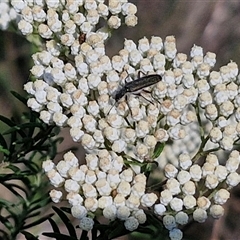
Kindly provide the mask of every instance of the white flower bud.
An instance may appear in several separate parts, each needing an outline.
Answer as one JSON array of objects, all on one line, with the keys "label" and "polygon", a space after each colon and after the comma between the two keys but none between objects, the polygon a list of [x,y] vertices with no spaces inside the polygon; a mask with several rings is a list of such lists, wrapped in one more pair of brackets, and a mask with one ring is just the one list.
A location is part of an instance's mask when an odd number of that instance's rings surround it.
[{"label": "white flower bud", "polygon": [[64,188],[66,191],[67,192],[79,192],[80,186],[77,182],[71,179],[68,179],[65,181]]},{"label": "white flower bud", "polygon": [[165,176],[168,178],[173,178],[177,175],[178,171],[178,169],[172,164],[167,164],[164,169],[165,173]]},{"label": "white flower bud", "polygon": [[139,225],[139,223],[137,219],[135,217],[131,216],[132,217],[127,218],[124,223],[125,228],[130,231],[133,231],[137,229]]},{"label": "white flower bud", "polygon": [[141,202],[142,206],[146,207],[150,207],[155,203],[157,199],[157,195],[153,193],[148,193],[144,194],[141,198]]},{"label": "white flower bud", "polygon": [[212,174],[208,174],[210,175],[207,175],[205,183],[205,185],[208,189],[212,189],[216,188],[219,183],[219,182],[216,175]]},{"label": "white flower bud", "polygon": [[117,208],[117,218],[119,218],[121,220],[126,220],[130,215],[130,211],[128,207],[124,206],[121,206]]},{"label": "white flower bud", "polygon": [[71,206],[80,205],[82,205],[83,201],[83,199],[80,194],[79,194],[75,192],[71,192],[67,194],[66,198]]},{"label": "white flower bud", "polygon": [[139,205],[140,205],[140,201],[139,197],[133,194],[130,194],[130,195],[126,201],[126,206],[130,208],[128,209],[138,209]]},{"label": "white flower bud", "polygon": [[63,185],[65,180],[65,179],[61,177],[61,176],[55,169],[51,169],[51,170],[47,172],[47,175],[49,179],[51,184],[55,187],[59,187]]},{"label": "white flower bud", "polygon": [[104,209],[108,206],[112,206],[113,202],[113,200],[111,196],[103,196],[99,198],[98,201],[98,208],[103,209]]},{"label": "white flower bud", "polygon": [[226,182],[231,188],[239,184],[240,182],[240,175],[238,173],[234,172],[232,173],[230,173],[227,177]]},{"label": "white flower bud", "polygon": [[129,195],[131,191],[131,187],[129,183],[125,181],[124,181],[120,182],[120,183],[117,188],[117,193],[119,193],[126,197],[127,196]]},{"label": "white flower bud", "polygon": [[162,222],[163,220],[163,225],[164,225],[166,229],[171,230],[177,226],[175,225],[177,225],[174,217],[170,215],[166,215],[164,216]]},{"label": "white flower bud", "polygon": [[175,211],[176,212],[177,212],[181,211],[183,207],[183,203],[182,199],[175,197],[170,201],[170,205],[171,209]]},{"label": "white flower bud", "polygon": [[186,209],[191,209],[196,206],[197,201],[196,200],[194,196],[190,195],[186,195],[183,199],[183,204]]},{"label": "white flower bud", "polygon": [[191,178],[191,176],[189,172],[184,170],[182,170],[178,173],[177,177],[177,181],[178,179],[179,183],[183,185],[184,184],[190,180]]},{"label": "white flower bud", "polygon": [[121,26],[121,19],[116,16],[112,15],[108,20],[108,25],[110,28],[117,29]]},{"label": "white flower bud", "polygon": [[109,184],[106,179],[98,179],[100,180],[96,181],[95,185],[97,189],[99,194],[102,196],[106,196],[110,195],[110,194],[112,190]]},{"label": "white flower bud", "polygon": [[132,212],[132,216],[133,216],[138,220],[139,224],[143,224],[145,223],[147,219],[146,215],[142,209],[138,209],[138,210]]},{"label": "white flower bud", "polygon": [[169,233],[169,238],[172,240],[181,240],[183,237],[183,232],[181,230],[177,228],[174,228],[170,230]]},{"label": "white flower bud", "polygon": [[92,198],[90,197],[95,198],[97,197],[97,192],[93,185],[86,183],[85,182],[82,186],[83,193],[86,198]]},{"label": "white flower bud", "polygon": [[200,196],[197,200],[197,204],[199,208],[206,210],[210,207],[211,203],[209,199],[207,197],[203,196],[201,198]]},{"label": "white flower bud", "polygon": [[71,210],[71,214],[74,215],[72,216],[78,219],[82,219],[83,218],[87,215],[87,211],[85,207],[80,205],[74,205],[76,206],[72,206]]},{"label": "white flower bud", "polygon": [[179,163],[180,167],[184,170],[188,169],[192,164],[192,161],[190,155],[187,153],[183,153],[179,155]]},{"label": "white flower bud", "polygon": [[166,188],[173,194],[171,195],[176,195],[181,192],[180,185],[180,184],[176,179],[172,178],[173,179],[168,179],[166,184]]},{"label": "white flower bud", "polygon": [[60,191],[58,191],[54,189],[52,189],[49,194],[51,198],[51,200],[55,203],[59,203],[61,200],[63,193]]},{"label": "white flower bud", "polygon": [[200,166],[196,164],[195,164],[190,167],[189,172],[191,176],[191,178],[192,180],[197,182],[201,180],[202,176],[202,170]]},{"label": "white flower bud", "polygon": [[87,211],[95,212],[97,210],[98,206],[98,202],[96,198],[86,198],[84,202],[84,205]]},{"label": "white flower bud", "polygon": [[186,195],[194,195],[196,191],[196,187],[194,183],[195,182],[189,181],[187,182],[183,185],[182,190]]},{"label": "white flower bud", "polygon": [[117,209],[115,205],[108,205],[110,206],[106,206],[103,210],[103,216],[107,219],[111,220],[111,221],[115,219],[117,215]]},{"label": "white flower bud", "polygon": [[154,213],[160,216],[162,216],[166,211],[166,207],[162,204],[155,204],[154,207]]},{"label": "white flower bud", "polygon": [[196,209],[193,213],[193,219],[198,222],[201,223],[205,222],[205,221],[207,218],[207,212],[204,210],[200,208]]},{"label": "white flower bud", "polygon": [[225,166],[219,165],[218,165],[215,170],[214,172],[214,176],[215,174],[220,182],[221,182],[225,180],[228,174],[227,168]]},{"label": "white flower bud", "polygon": [[54,162],[52,160],[48,159],[49,160],[45,160],[42,164],[42,167],[43,169],[46,173],[53,169],[55,166]]},{"label": "white flower bud", "polygon": [[79,225],[80,229],[87,231],[89,231],[93,228],[94,222],[95,221],[91,218],[87,217],[84,217],[80,219],[80,223]]},{"label": "white flower bud", "polygon": [[176,222],[181,225],[184,225],[188,223],[188,220],[189,218],[187,213],[181,211],[179,212],[175,215]]},{"label": "white flower bud", "polygon": [[212,205],[210,208],[210,214],[213,218],[217,218],[217,219],[223,216],[224,214],[224,208],[220,205]]},{"label": "white flower bud", "polygon": [[214,202],[217,204],[223,205],[228,199],[230,196],[230,192],[225,189],[221,189],[217,191],[214,196]]},{"label": "white flower bud", "polygon": [[218,143],[222,138],[222,133],[220,129],[221,128],[215,127],[213,127],[210,132],[209,134],[210,138],[213,143]]}]

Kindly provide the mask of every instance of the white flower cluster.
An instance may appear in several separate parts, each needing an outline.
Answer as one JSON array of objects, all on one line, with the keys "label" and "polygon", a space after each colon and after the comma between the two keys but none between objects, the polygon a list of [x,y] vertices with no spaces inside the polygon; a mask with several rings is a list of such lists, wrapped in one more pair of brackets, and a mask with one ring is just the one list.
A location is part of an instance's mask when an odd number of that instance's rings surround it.
[{"label": "white flower cluster", "polygon": [[50,195],[53,202],[58,203],[66,196],[65,199],[70,203],[72,215],[76,218],[80,220],[80,227],[84,230],[91,230],[93,226],[93,220],[88,215],[88,213],[95,213],[100,211],[105,218],[110,220],[119,219],[123,221],[126,228],[131,231],[136,230],[139,224],[143,224],[146,220],[146,216],[143,210],[139,208],[146,207],[151,207],[158,198],[154,193],[145,193],[146,187],[146,176],[143,174],[135,174],[130,168],[126,169],[123,168],[123,158],[115,153],[105,150],[101,150],[96,154],[87,154],[86,158],[87,164],[79,166],[78,160],[72,152],[66,153],[61,161],[55,165],[52,160],[48,160],[44,161],[42,166],[48,177],[51,183],[56,189],[51,190]]},{"label": "white flower cluster", "polygon": [[[135,16],[137,9],[135,5],[131,3],[128,3],[128,0],[121,1],[111,0],[107,1],[108,5],[104,3],[104,0],[78,0],[74,1],[70,0],[47,0],[41,1],[19,0],[12,0],[11,4],[15,10],[22,18],[18,21],[18,27],[23,35],[30,35],[36,30],[43,39],[54,39],[58,43],[62,43],[63,45],[77,47],[76,41],[81,33],[86,34],[93,32],[98,32],[101,37],[105,39],[109,36],[108,32],[112,29],[116,29],[120,27],[123,19],[127,26],[135,26],[137,23],[137,17]],[[97,26],[100,20],[105,20],[105,26],[101,28]]]},{"label": "white flower cluster", "polygon": [[15,21],[17,17],[17,14],[14,8],[12,8],[9,4],[9,0],[1,0],[0,5],[0,29],[2,30],[6,30],[8,27],[11,21]]},{"label": "white flower cluster", "polygon": [[[237,150],[232,151],[224,165],[220,165],[218,157],[214,153],[207,154],[205,162],[202,166],[193,162],[189,154],[185,153],[179,156],[179,167],[177,168],[171,164],[167,164],[165,167],[165,175],[167,179],[165,188],[161,193],[157,204],[154,205],[154,211],[157,215],[162,216],[164,226],[169,230],[170,238],[173,239],[181,239],[181,237],[177,238],[174,233],[179,236],[182,235],[181,230],[177,228],[187,224],[191,218],[198,222],[204,222],[209,215],[215,218],[220,218],[224,213],[224,209],[222,206],[228,199],[230,196],[230,192],[226,189],[230,189],[240,183],[240,175],[235,171],[238,169],[240,161],[240,156]],[[176,238],[171,238],[172,234]]]},{"label": "white flower cluster", "polygon": [[[99,153],[102,149],[112,160],[117,156],[131,164],[131,161],[145,162],[154,160],[159,162],[161,167],[165,167],[167,161],[162,161],[167,151],[169,142],[173,142],[169,147],[173,153],[168,156],[176,167],[179,163],[176,153],[185,152],[192,155],[198,152],[204,155],[220,150],[229,151],[231,156],[235,155],[234,144],[238,142],[240,134],[239,115],[239,92],[238,67],[233,61],[220,68],[219,72],[211,70],[215,63],[215,54],[209,52],[204,55],[201,47],[193,46],[191,53],[191,59],[187,61],[187,54],[177,53],[175,38],[169,35],[164,41],[159,37],[152,37],[150,41],[145,38],[140,39],[137,46],[132,40],[125,40],[123,49],[110,60],[105,54],[105,50],[85,42],[81,46],[81,52],[75,56],[74,64],[65,63],[56,56],[51,54],[51,50],[34,55],[35,65],[32,72],[39,80],[25,84],[25,90],[33,96],[28,101],[28,105],[34,110],[40,112],[40,119],[49,124],[54,123],[59,126],[70,126],[70,133],[74,141],[80,142],[91,157],[87,165],[93,172],[100,169],[106,173],[110,173],[110,168],[116,170],[109,162],[108,157],[101,160]],[[177,215],[165,215],[163,222],[173,239],[181,239],[182,233],[176,226],[182,221],[177,219],[186,218],[185,206],[182,198],[175,196],[181,193],[183,186],[191,189],[195,183],[189,178],[186,185],[179,182],[181,178],[190,177],[187,166],[182,168],[176,176],[171,176],[168,182],[168,191],[172,191],[170,207]],[[234,186],[239,183],[239,177],[235,170],[239,167],[233,161],[229,161],[225,178],[219,181],[218,170],[222,174],[223,166],[214,165],[212,173],[200,174],[200,180],[204,179],[206,189],[217,189],[220,182],[226,182],[228,186],[222,186],[221,194],[226,187]],[[157,74],[162,77],[161,81],[142,90],[137,96],[132,92],[128,93],[116,102],[116,93],[125,92],[126,81],[137,79],[139,73],[143,72],[148,76],[152,74]],[[90,189],[94,188],[93,193],[93,208],[86,207],[84,218],[89,210],[93,212],[97,209],[99,193],[111,195],[112,189],[104,179],[100,181],[108,186],[101,191],[95,181],[99,182],[96,171],[93,175],[93,182],[87,183]],[[200,207],[202,198],[206,201],[207,197],[195,199],[192,192],[189,202],[193,197],[198,204],[191,207],[195,210],[190,213],[196,221],[204,221],[208,215],[207,208],[203,211]],[[66,191],[79,191],[81,184],[75,184],[72,179],[66,180],[48,174],[50,181],[56,178],[60,183],[67,182]],[[209,214],[215,216],[223,214],[220,203],[211,204],[209,199]],[[159,158],[153,159],[157,144],[167,144]],[[201,171],[210,166],[206,163],[201,168],[196,161],[193,169],[199,167]],[[137,227],[136,222],[129,213],[127,221]],[[165,214],[164,204],[160,203],[158,212]],[[142,174],[140,167],[132,166],[136,174]],[[123,199],[125,205],[132,194],[128,192],[127,199]],[[115,179],[120,178],[122,168],[116,174]],[[116,190],[123,184],[116,183]],[[191,163],[197,160],[197,157],[188,161]],[[57,201],[55,195],[52,200]],[[126,226],[127,229],[136,229]],[[83,50],[86,45],[88,50]],[[230,171],[231,165],[234,170]],[[87,224],[90,219],[86,218]],[[174,147],[180,143],[179,147]]]},{"label": "white flower cluster", "polygon": [[[131,40],[125,40],[123,49],[110,59],[105,53],[105,41],[110,35],[110,31],[119,27],[123,18],[127,26],[134,26],[137,22],[135,5],[124,1],[109,0],[107,5],[103,0],[55,0],[38,1],[14,0],[10,3],[21,16],[18,26],[23,35],[28,35],[37,32],[46,44],[44,50],[33,55],[34,65],[30,71],[37,81],[25,83],[24,89],[29,93],[28,105],[31,109],[40,113],[40,117],[45,123],[70,128],[70,134],[73,140],[80,143],[88,153],[86,157],[87,164],[79,166],[78,161],[72,153],[67,153],[62,161],[55,165],[51,160],[44,162],[43,167],[52,185],[63,190],[52,190],[50,196],[54,202],[58,202],[65,196],[72,208],[72,215],[80,219],[80,227],[85,230],[90,230],[94,223],[88,214],[101,210],[103,216],[110,220],[119,219],[124,221],[126,229],[133,230],[146,221],[146,215],[140,207],[152,207],[158,197],[152,193],[146,193],[146,177],[139,166],[150,161],[157,161],[165,171],[167,179],[166,188],[160,194],[159,202],[154,207],[155,213],[163,217],[163,225],[170,230],[169,235],[171,239],[182,239],[182,232],[177,226],[187,224],[190,213],[197,222],[203,222],[209,214],[219,218],[223,213],[222,205],[229,197],[228,189],[239,183],[239,176],[236,172],[239,165],[239,154],[234,149],[234,145],[239,143],[240,131],[240,104],[238,67],[233,61],[216,71],[212,70],[216,61],[215,53],[208,52],[204,55],[202,48],[194,45],[190,53],[190,60],[185,53],[177,53],[176,40],[172,35],[163,40],[155,35],[149,40],[144,37],[136,44]],[[230,154],[226,164],[222,165],[219,151],[226,151]],[[210,196],[199,193],[199,182],[204,182],[206,191],[212,192]],[[159,81],[145,88],[152,75],[157,75]],[[142,76],[142,81],[132,85],[126,84]],[[197,160],[207,155],[206,159],[201,165]],[[160,156],[157,153],[164,144],[165,146]],[[132,168],[122,166],[124,162],[130,164]],[[133,92],[136,87],[141,93]]]}]

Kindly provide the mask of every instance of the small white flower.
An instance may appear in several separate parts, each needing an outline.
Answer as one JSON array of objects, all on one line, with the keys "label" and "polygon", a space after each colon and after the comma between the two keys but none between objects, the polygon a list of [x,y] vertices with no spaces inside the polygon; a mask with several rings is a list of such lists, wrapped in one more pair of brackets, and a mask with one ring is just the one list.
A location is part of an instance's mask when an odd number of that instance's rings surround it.
[{"label": "small white flower", "polygon": [[66,198],[71,206],[80,205],[82,205],[83,201],[83,198],[80,196],[81,195],[75,192],[71,192],[67,194]]},{"label": "small white flower", "polygon": [[47,172],[47,175],[49,179],[51,184],[55,187],[59,187],[63,185],[65,180],[55,169],[51,169],[51,170]]},{"label": "small white flower", "polygon": [[153,193],[148,193],[144,194],[141,198],[141,202],[142,206],[146,207],[150,207],[155,203],[157,199],[157,195]]},{"label": "small white flower", "polygon": [[108,205],[110,206],[106,206],[103,210],[103,216],[108,219],[110,220],[114,220],[117,216],[117,209],[115,205]]},{"label": "small white flower", "polygon": [[173,194],[171,195],[175,195],[179,193],[180,193],[181,189],[180,191],[180,185],[179,181],[175,180],[177,179],[171,178],[173,179],[168,179],[166,184],[166,188]]},{"label": "small white flower", "polygon": [[183,202],[180,198],[174,197],[170,202],[169,204],[172,210],[176,211],[177,212],[181,211],[183,206]]},{"label": "small white flower", "polygon": [[68,179],[65,181],[64,188],[66,191],[67,192],[78,192],[80,188],[80,185],[75,181],[71,179]]},{"label": "small white flower", "polygon": [[186,195],[183,199],[183,204],[186,209],[191,209],[196,206],[197,201],[196,200],[194,196],[190,195]]},{"label": "small white flower", "polygon": [[94,222],[95,221],[91,218],[87,217],[84,217],[80,219],[80,223],[79,225],[80,229],[87,231],[89,231],[93,228]]},{"label": "small white flower", "polygon": [[209,199],[207,197],[203,196],[199,197],[197,200],[197,204],[199,208],[206,210],[210,207],[211,203]]},{"label": "small white flower", "polygon": [[238,173],[234,172],[232,173],[230,173],[227,177],[226,182],[229,186],[231,188],[239,184],[240,182],[240,175]]},{"label": "small white flower", "polygon": [[154,207],[154,213],[161,216],[166,212],[166,207],[162,204],[155,204]]},{"label": "small white flower", "polygon": [[223,205],[228,199],[230,196],[229,190],[228,192],[226,189],[221,189],[217,191],[214,196],[214,202],[217,204]]},{"label": "small white flower", "polygon": [[200,223],[205,222],[205,221],[207,218],[207,212],[203,209],[200,208],[196,209],[193,213],[193,219],[198,222]]},{"label": "small white flower", "polygon": [[217,218],[217,219],[223,216],[224,214],[224,208],[220,205],[212,205],[210,208],[210,214],[213,218]]},{"label": "small white flower", "polygon": [[93,185],[86,183],[85,182],[82,186],[83,193],[86,198],[96,198],[97,196],[97,192]]},{"label": "small white flower", "polygon": [[28,22],[22,19],[22,20],[19,21],[18,26],[19,30],[21,31],[23,35],[28,35],[32,33],[33,31],[33,26]]},{"label": "small white flower", "polygon": [[127,230],[132,231],[136,230],[138,228],[139,224],[138,220],[134,217],[132,216],[128,218],[124,221],[124,225]]},{"label": "small white flower", "polygon": [[178,212],[175,216],[176,222],[179,224],[184,225],[188,223],[189,216],[188,215],[188,214],[182,211]]},{"label": "small white flower", "polygon": [[126,197],[127,196],[129,195],[131,191],[131,187],[129,183],[125,181],[121,181],[117,188],[117,193],[119,193]]},{"label": "small white flower", "polygon": [[173,165],[171,164],[167,164],[164,169],[165,173],[165,176],[168,178],[172,178],[176,177],[177,173],[178,173],[178,169]]},{"label": "small white flower", "polygon": [[89,197],[91,198],[86,198],[84,202],[84,205],[87,211],[95,212],[97,210],[98,206],[98,202],[96,198]]},{"label": "small white flower", "polygon": [[52,190],[51,190],[49,194],[51,198],[51,200],[55,203],[59,203],[61,200],[63,193],[60,191],[58,191],[54,189]]},{"label": "small white flower", "polygon": [[196,191],[196,187],[194,183],[195,182],[189,181],[187,182],[183,185],[182,190],[186,195],[194,195]]},{"label": "small white flower", "polygon": [[117,218],[119,218],[121,220],[127,220],[130,215],[130,209],[127,207],[125,206],[121,206],[117,208]]},{"label": "small white flower", "polygon": [[177,226],[176,222],[174,217],[170,215],[165,215],[163,218],[163,223],[166,229],[171,230]]},{"label": "small white flower", "polygon": [[190,180],[191,178],[191,176],[189,172],[184,170],[183,170],[179,171],[179,172],[177,176],[177,181],[178,179],[179,183],[183,185],[184,184]]},{"label": "small white flower", "polygon": [[103,196],[99,198],[98,201],[98,208],[103,209],[104,209],[108,206],[113,206],[112,203],[113,205],[113,200],[111,196]]},{"label": "small white flower", "polygon": [[121,19],[116,16],[112,15],[108,20],[108,25],[110,28],[117,29],[121,26]]},{"label": "small white flower", "polygon": [[82,218],[86,217],[87,213],[87,211],[85,207],[80,205],[74,205],[76,206],[72,206],[71,210],[71,214],[74,215],[72,216],[78,219],[82,219]]},{"label": "small white flower", "polygon": [[54,168],[55,166],[54,162],[52,160],[48,159],[49,160],[45,160],[42,164],[42,167],[43,169],[46,173]]},{"label": "small white flower", "polygon": [[200,166],[196,164],[195,164],[191,166],[189,170],[190,176],[191,174],[191,179],[197,182],[198,181],[200,181],[202,176],[202,170]]},{"label": "small white flower", "polygon": [[181,240],[183,237],[183,233],[180,229],[176,228],[174,228],[169,231],[169,236],[171,240]]}]

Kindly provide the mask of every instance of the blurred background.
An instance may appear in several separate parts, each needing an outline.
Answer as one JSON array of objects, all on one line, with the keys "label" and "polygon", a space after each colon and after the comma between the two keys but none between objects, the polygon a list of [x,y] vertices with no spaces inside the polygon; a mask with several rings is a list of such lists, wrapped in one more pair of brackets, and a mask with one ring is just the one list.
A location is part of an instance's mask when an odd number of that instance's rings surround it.
[{"label": "blurred background", "polygon": [[[132,39],[136,42],[143,37],[159,36],[163,39],[169,35],[175,35],[177,42],[177,46],[178,52],[189,54],[191,47],[195,44],[203,47],[205,54],[208,50],[217,54],[217,61],[215,70],[232,60],[240,66],[240,0],[135,0],[128,0],[137,6],[138,10],[138,25],[133,28],[128,28],[122,27],[113,33],[112,37],[107,44],[107,53],[110,57],[117,53],[123,46],[124,38]],[[24,110],[22,105],[11,95],[10,91],[13,90],[21,94],[25,94],[23,90],[23,84],[27,82],[29,78],[29,71],[32,66],[31,56],[34,51],[33,47],[21,36],[9,31],[10,32],[0,32],[0,114],[9,117],[13,115],[18,118]],[[184,239],[206,240],[236,240],[240,239],[240,188],[235,188],[232,192],[232,196],[225,206],[225,216],[219,220],[214,221],[210,218],[204,224],[198,224],[194,223],[188,227]],[[69,135],[67,131],[63,131],[62,135],[66,139],[59,148],[65,149],[74,145]],[[121,239],[143,239],[135,234],[133,237]],[[0,131],[3,132],[6,126],[0,123]],[[77,156],[82,156],[82,150],[78,150]]]}]

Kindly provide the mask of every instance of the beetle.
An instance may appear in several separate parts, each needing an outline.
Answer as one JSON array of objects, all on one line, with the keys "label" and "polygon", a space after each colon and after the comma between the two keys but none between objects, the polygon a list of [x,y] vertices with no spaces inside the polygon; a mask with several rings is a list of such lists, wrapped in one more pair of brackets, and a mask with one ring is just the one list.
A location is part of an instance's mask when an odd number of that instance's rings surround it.
[{"label": "beetle", "polygon": [[117,103],[126,93],[133,93],[140,90],[150,86],[157,83],[162,80],[162,77],[160,75],[156,74],[152,74],[150,75],[146,75],[130,82],[128,82],[120,89],[116,91],[114,98]]}]

